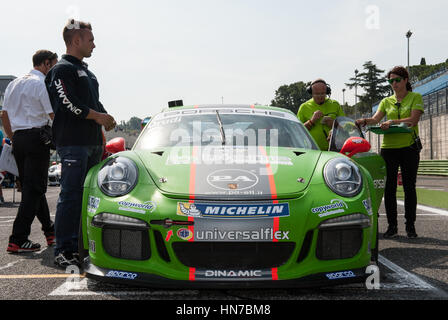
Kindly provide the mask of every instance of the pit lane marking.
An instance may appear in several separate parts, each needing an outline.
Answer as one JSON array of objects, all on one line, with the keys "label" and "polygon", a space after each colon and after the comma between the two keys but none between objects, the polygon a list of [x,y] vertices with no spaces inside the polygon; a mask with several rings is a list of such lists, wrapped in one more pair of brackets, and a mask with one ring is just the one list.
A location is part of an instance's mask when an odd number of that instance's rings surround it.
[{"label": "pit lane marking", "polygon": [[24,260],[25,259],[19,259],[19,260],[9,263],[4,266],[0,267],[0,271],[7,269],[14,266],[16,264]]},{"label": "pit lane marking", "polygon": [[92,291],[88,290],[88,280],[89,279],[85,278],[80,281],[72,278],[71,280],[76,280],[74,281],[69,281],[65,282],[60,286],[50,293],[49,296],[96,296],[103,295],[126,296],[147,295],[154,296],[189,295],[187,296],[198,295],[200,292],[197,290],[182,290],[152,291],[144,290],[140,291],[134,290],[136,291]]},{"label": "pit lane marking", "polygon": [[[27,275],[0,275],[0,279],[40,279],[45,278],[43,279],[60,278],[66,278],[73,277],[73,275],[71,274],[29,274]],[[84,278],[85,276],[80,274],[79,278]]]},{"label": "pit lane marking", "polygon": [[416,275],[409,272],[397,265],[392,262],[381,255],[379,255],[378,258],[379,263],[380,263],[389,269],[394,272],[391,277],[399,283],[381,283],[381,288],[394,290],[395,289],[409,289],[431,291],[440,296],[445,298],[448,297],[448,294],[441,290],[433,286]]},{"label": "pit lane marking", "polygon": [[[430,212],[434,214],[445,216],[448,216],[448,211],[446,210],[440,209],[422,205],[417,205],[417,209],[420,210]],[[397,200],[397,204],[401,206],[404,206],[404,201],[401,200]]]}]

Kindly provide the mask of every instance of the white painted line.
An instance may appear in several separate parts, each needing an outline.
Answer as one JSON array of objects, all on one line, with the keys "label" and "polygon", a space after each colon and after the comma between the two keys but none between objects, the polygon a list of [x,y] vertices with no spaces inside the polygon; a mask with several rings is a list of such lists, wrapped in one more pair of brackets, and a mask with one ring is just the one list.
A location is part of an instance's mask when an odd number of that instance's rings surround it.
[{"label": "white painted line", "polygon": [[[13,222],[16,217],[17,216],[0,216],[0,219],[14,219],[12,220]],[[50,217],[55,217],[55,213],[50,213]],[[1,221],[4,222],[6,221]]]},{"label": "white painted line", "polygon": [[[420,210],[434,213],[439,215],[448,216],[448,211],[446,210],[435,208],[430,207],[422,205],[417,205],[417,209]],[[404,206],[404,201],[400,200],[397,200],[397,204],[401,206]]]},{"label": "white painted line", "polygon": [[7,265],[0,267],[0,271],[1,271],[14,266],[16,264],[24,260],[25,259],[20,259],[18,260],[7,264]]},{"label": "white painted line", "polygon": [[149,290],[142,291],[138,290],[134,291],[89,291],[87,285],[88,279],[86,278],[80,281],[67,281],[50,293],[49,296],[95,296],[102,295],[125,296],[134,296],[138,295],[159,296],[182,295],[190,296],[199,294],[199,291],[195,290],[179,290],[147,291]]},{"label": "white painted line", "polygon": [[395,264],[381,255],[379,255],[378,258],[379,262],[395,273],[392,277],[399,283],[385,284],[381,284],[382,287],[386,289],[406,289],[423,290],[432,291],[440,296],[444,297],[448,297],[447,293],[435,287],[418,277],[418,276],[407,271]]}]

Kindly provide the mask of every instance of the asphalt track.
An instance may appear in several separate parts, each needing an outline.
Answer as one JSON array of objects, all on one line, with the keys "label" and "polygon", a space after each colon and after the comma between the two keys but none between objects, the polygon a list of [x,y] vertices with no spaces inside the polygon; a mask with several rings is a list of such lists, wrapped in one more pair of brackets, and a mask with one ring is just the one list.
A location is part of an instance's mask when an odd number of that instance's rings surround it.
[{"label": "asphalt track", "polygon": [[[247,290],[154,290],[146,288],[105,284],[86,278],[81,274],[76,274],[76,270],[64,270],[56,268],[53,264],[53,248],[47,248],[37,218],[32,227],[31,239],[42,244],[42,251],[26,254],[8,254],[6,250],[10,233],[20,199],[20,193],[15,193],[15,203],[13,203],[13,189],[5,189],[4,193],[7,204],[0,207],[0,300],[152,300],[156,301],[169,300],[181,307],[183,301],[224,301],[240,302],[255,301],[338,300],[448,300],[448,215],[448,211],[436,210],[426,207],[419,207],[416,226],[419,237],[415,239],[409,239],[405,236],[403,207],[399,205],[399,237],[390,240],[380,239],[379,289],[367,289],[365,284],[354,284],[335,287],[307,289]],[[59,187],[48,187],[47,197],[51,213],[54,217]],[[443,179],[422,179],[418,183],[448,191],[448,183]],[[380,235],[384,232],[387,226],[384,208],[380,208]]]}]

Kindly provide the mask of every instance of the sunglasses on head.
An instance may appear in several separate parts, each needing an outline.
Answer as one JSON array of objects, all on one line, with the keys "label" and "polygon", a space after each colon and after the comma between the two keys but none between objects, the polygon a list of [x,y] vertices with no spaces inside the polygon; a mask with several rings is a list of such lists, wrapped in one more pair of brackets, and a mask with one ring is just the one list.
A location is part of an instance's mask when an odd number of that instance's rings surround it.
[{"label": "sunglasses on head", "polygon": [[402,78],[400,77],[396,77],[398,78],[392,78],[388,80],[389,84],[393,84],[395,82],[399,83],[400,81],[401,83]]}]

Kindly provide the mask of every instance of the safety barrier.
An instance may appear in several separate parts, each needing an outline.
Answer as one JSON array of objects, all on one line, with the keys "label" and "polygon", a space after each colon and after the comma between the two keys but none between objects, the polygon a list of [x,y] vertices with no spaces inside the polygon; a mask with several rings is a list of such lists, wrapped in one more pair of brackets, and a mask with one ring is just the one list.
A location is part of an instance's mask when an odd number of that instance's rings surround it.
[{"label": "safety barrier", "polygon": [[444,176],[448,176],[448,160],[421,160],[419,165],[418,174],[421,175],[429,175]]}]

